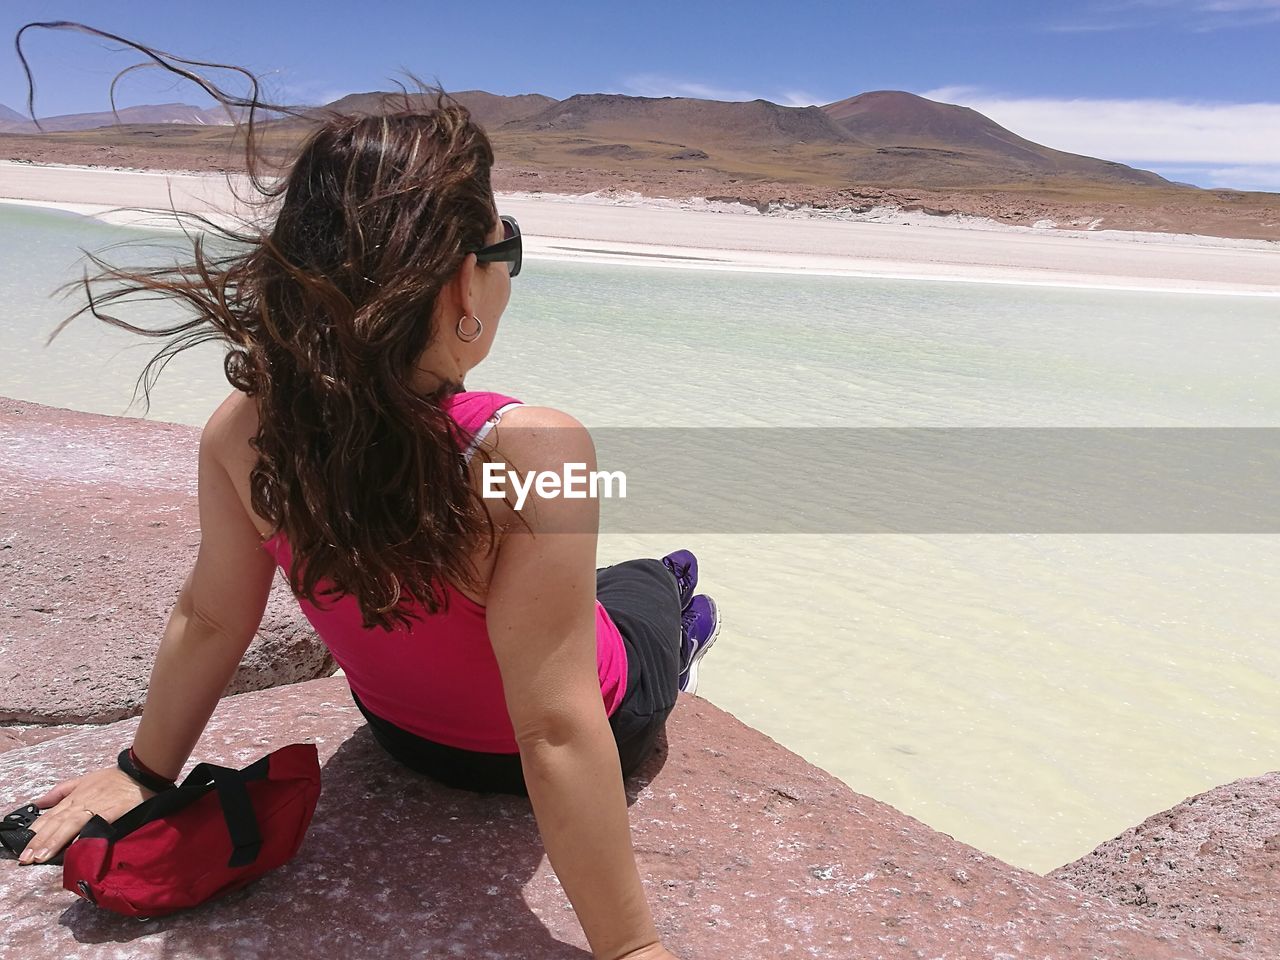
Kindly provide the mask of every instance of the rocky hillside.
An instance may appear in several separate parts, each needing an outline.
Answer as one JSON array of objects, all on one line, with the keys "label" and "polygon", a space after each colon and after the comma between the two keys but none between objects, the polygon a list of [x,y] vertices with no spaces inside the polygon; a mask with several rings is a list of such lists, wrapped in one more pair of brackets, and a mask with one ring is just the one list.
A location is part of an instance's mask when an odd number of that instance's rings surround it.
[{"label": "rocky hillside", "polygon": [[[1174,232],[1280,240],[1280,194],[1199,189],[1112,161],[1073,154],[1027,140],[973,110],[894,90],[865,93],[819,107],[788,107],[766,101],[729,102],[677,97],[638,97],[609,93],[579,94],[560,100],[534,93],[508,97],[472,89],[454,94],[489,131],[497,158],[492,180],[496,189],[573,194],[613,189],[666,198],[700,197],[743,202],[766,211],[777,205],[864,209],[886,205],[941,213],[966,213],[1022,225],[1051,221],[1065,226]],[[196,170],[240,170],[245,160],[230,127],[171,120],[83,129],[84,117],[49,120],[50,133],[34,135],[9,121],[9,133],[0,132],[0,159]],[[270,156],[287,164],[311,121],[291,118],[264,123],[261,143]],[[404,93],[371,92],[348,96],[315,110],[313,119],[331,110],[372,114],[404,105]]]},{"label": "rocky hillside", "polygon": [[[466,106],[476,120],[488,129],[534,115],[557,103],[555,99],[538,94],[507,96],[497,95],[479,90],[451,92],[452,97]],[[354,114],[378,114],[392,110],[403,110],[406,103],[416,107],[429,105],[431,99],[422,95],[384,92],[369,92],[349,95],[318,109],[318,113],[329,111]]]},{"label": "rocky hillside", "polygon": [[[117,114],[107,111],[63,115],[41,118],[40,125],[44,132],[86,131],[110,126],[136,124],[159,124],[233,126],[233,117],[223,107],[202,108],[180,103],[121,107]],[[13,133],[37,133],[37,127],[27,116],[0,105],[0,132]]]},{"label": "rocky hillside", "polygon": [[534,116],[502,126],[503,135],[517,131],[573,133],[578,136],[612,137],[629,142],[693,142],[702,148],[728,142],[753,148],[809,143],[844,144],[855,140],[817,107],[785,107],[760,99],[744,102],[726,102],[687,98],[655,98],[608,94],[579,94],[554,104]]},{"label": "rocky hillside", "polygon": [[855,139],[876,148],[874,154],[860,159],[867,178],[888,183],[953,181],[960,170],[977,180],[1022,179],[1040,177],[1070,177],[1102,183],[1169,187],[1171,183],[1158,175],[1121,164],[1056,150],[1024,139],[971,108],[934,101],[902,91],[876,91],[862,94],[821,107],[824,112]]}]

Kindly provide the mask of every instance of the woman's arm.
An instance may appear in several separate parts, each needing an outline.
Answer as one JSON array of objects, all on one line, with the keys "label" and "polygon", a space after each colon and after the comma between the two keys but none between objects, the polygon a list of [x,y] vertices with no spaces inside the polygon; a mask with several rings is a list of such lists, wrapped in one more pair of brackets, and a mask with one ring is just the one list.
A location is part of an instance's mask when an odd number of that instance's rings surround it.
[{"label": "woman's arm", "polygon": [[[169,778],[176,778],[195,746],[261,620],[272,583],[274,563],[260,546],[260,539],[233,486],[220,454],[230,438],[235,397],[219,407],[202,432],[198,464],[201,541],[195,565],[182,587],[157,651],[143,713],[133,745],[144,765]],[[112,766],[60,783],[35,802],[45,810],[32,826],[35,835],[22,855],[43,861],[55,855],[80,832],[94,811],[110,823],[150,794]],[[112,752],[129,745],[121,742]]]},{"label": "woman's arm", "polygon": [[201,540],[196,561],[181,590],[166,627],[150,678],[146,702],[133,746],[144,765],[169,778],[176,778],[190,755],[262,620],[274,576],[275,562],[262,547],[259,533],[247,514],[224,463],[229,446],[240,438],[235,424],[242,398],[233,394],[211,417],[201,435],[198,470]]},{"label": "woman's arm", "polygon": [[[596,659],[595,592],[598,503],[593,499],[538,498],[531,492],[522,512],[531,529],[512,522],[503,534],[488,592],[486,622],[502,675],[507,705],[519,745],[526,784],[548,856],[579,919],[596,958],[607,960],[628,956],[669,956],[659,942],[634,859],[620,762],[601,695]],[[498,429],[493,461],[506,461],[522,470],[563,470],[564,463],[585,463],[588,471],[596,469],[593,444],[585,428],[570,416],[546,408],[521,407],[505,416]]]}]

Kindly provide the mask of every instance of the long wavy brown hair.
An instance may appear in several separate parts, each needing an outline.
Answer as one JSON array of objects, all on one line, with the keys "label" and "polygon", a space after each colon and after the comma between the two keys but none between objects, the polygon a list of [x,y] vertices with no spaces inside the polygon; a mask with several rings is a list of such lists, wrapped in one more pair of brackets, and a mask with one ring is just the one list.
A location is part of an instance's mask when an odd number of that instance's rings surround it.
[{"label": "long wavy brown hair", "polygon": [[[112,326],[167,341],[138,378],[146,395],[169,359],[194,345],[218,339],[228,346],[223,369],[230,385],[255,399],[260,415],[251,480],[253,509],[287,537],[294,560],[288,578],[295,595],[322,606],[322,596],[354,594],[366,628],[408,626],[414,598],[433,613],[444,603],[441,582],[476,586],[470,554],[493,530],[460,451],[465,439],[442,405],[462,384],[446,383],[426,396],[412,389],[417,360],[440,332],[431,323],[436,297],[470,252],[481,248],[498,221],[489,175],[495,156],[484,130],[438,84],[419,87],[381,115],[361,116],[306,110],[261,100],[257,78],[241,68],[189,60],[81,24],[61,21],[23,26],[15,40],[29,83],[28,109],[34,120],[34,81],[21,47],[22,33],[33,27],[77,30],[127,45],[156,66],[195,82],[236,116],[252,190],[274,215],[226,227],[198,214],[169,212],[189,226],[190,260],[161,268],[127,269],[89,255],[99,272],[82,280],[87,303],[61,323],[49,339],[86,311]],[[268,179],[258,139],[278,120],[315,126],[280,176]],[[160,328],[139,326],[107,311],[138,296],[170,298],[183,306],[189,319]],[[231,95],[199,69],[233,69],[251,84],[247,96]],[[231,254],[210,252],[209,237],[231,243]],[[478,269],[506,269],[505,264],[482,264]]]}]

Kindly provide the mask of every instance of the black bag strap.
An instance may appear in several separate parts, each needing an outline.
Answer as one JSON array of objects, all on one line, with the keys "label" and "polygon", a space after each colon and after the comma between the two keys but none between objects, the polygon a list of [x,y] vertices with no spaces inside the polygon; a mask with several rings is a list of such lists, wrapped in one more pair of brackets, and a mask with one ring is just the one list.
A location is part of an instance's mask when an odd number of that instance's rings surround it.
[{"label": "black bag strap", "polygon": [[253,862],[261,850],[261,836],[247,788],[247,782],[268,777],[270,754],[239,770],[207,763],[197,764],[179,786],[159,793],[136,806],[111,824],[95,814],[80,832],[79,837],[99,837],[114,843],[146,824],[167,816],[191,804],[212,789],[217,790],[221,808],[233,848],[227,867],[243,866]]},{"label": "black bag strap", "polygon": [[[246,784],[249,780],[259,778],[247,776],[241,771],[211,766],[210,770],[218,793],[220,804],[233,848],[227,867],[238,867],[250,864],[258,857],[262,844],[261,835]],[[265,768],[260,776],[265,776]]]}]

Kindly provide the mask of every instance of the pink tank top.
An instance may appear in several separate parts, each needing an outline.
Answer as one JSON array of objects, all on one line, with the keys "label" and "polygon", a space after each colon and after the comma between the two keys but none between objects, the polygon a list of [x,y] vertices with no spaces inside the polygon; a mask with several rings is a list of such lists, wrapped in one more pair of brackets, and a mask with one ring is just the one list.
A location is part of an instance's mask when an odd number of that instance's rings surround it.
[{"label": "pink tank top", "polygon": [[[324,610],[301,598],[298,604],[345,674],[348,684],[370,712],[422,737],[449,746],[490,753],[517,753],[518,748],[506,706],[498,666],[487,633],[485,608],[446,583],[447,608],[433,615],[419,606],[420,620],[390,631],[363,628],[358,604],[352,595],[324,599]],[[602,605],[596,601],[597,667],[606,713],[613,715],[626,690],[627,662],[621,635]],[[505,408],[519,402],[497,393],[462,392],[449,399],[446,410],[476,444],[492,426]],[[287,574],[291,563],[291,549],[281,530],[262,544]]]}]

